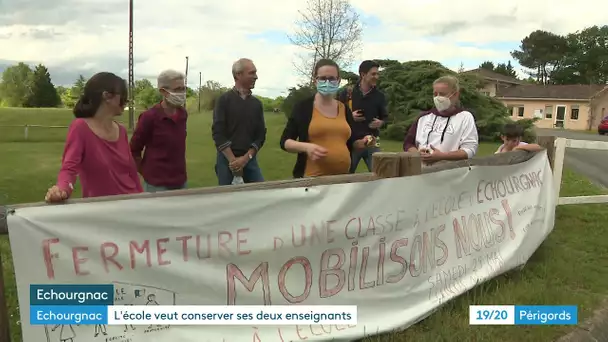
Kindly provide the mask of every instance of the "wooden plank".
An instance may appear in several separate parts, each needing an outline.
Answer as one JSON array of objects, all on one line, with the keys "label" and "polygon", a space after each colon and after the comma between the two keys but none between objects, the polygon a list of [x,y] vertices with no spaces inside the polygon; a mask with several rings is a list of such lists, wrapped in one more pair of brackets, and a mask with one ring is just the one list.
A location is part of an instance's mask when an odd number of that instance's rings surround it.
[{"label": "wooden plank", "polygon": [[608,195],[596,195],[592,196],[585,196],[563,197],[558,198],[558,205],[584,204],[599,204],[608,203]]},{"label": "wooden plank", "polygon": [[553,171],[554,181],[554,188],[555,192],[556,200],[559,200],[563,171],[563,166],[565,158],[566,140],[568,139],[562,138],[557,138],[555,141],[555,163]]},{"label": "wooden plank", "polygon": [[28,127],[45,128],[66,128],[66,129],[70,127],[68,126],[52,126],[36,125],[25,125]]},{"label": "wooden plank", "polygon": [[439,162],[434,165],[429,166],[422,169],[422,173],[424,174],[459,168],[474,166],[500,166],[517,164],[525,162],[531,159],[536,153],[521,151],[513,151],[511,152],[501,153],[483,157],[475,157],[471,159],[446,162],[448,161]]},{"label": "wooden plank", "polygon": [[552,170],[554,169],[555,161],[555,141],[556,137],[554,136],[537,136],[537,144],[546,149],[549,162]]},{"label": "wooden plank", "polygon": [[0,128],[6,128],[4,127],[11,128],[23,128],[27,127],[46,128],[69,128],[69,126],[53,126],[35,125],[31,125],[28,124],[24,125],[0,125]]},{"label": "wooden plank", "polygon": [[[260,190],[309,187],[324,185],[365,182],[377,179],[379,178],[372,173],[361,173],[355,174],[294,179],[244,184],[240,185],[220,186],[188,189],[150,193],[145,193],[87,198],[76,198],[57,204],[48,204],[44,202],[38,202],[21,204],[6,206],[5,211],[17,210],[20,208],[35,207],[50,205],[66,205],[80,203],[92,203],[110,201],[151,198],[213,194]],[[0,235],[8,233],[7,221],[5,217],[0,217]],[[40,197],[44,197],[43,192]]]},{"label": "wooden plank", "polygon": [[566,142],[566,148],[583,149],[604,150],[608,150],[608,141],[599,141],[583,140],[579,140],[567,139]]}]

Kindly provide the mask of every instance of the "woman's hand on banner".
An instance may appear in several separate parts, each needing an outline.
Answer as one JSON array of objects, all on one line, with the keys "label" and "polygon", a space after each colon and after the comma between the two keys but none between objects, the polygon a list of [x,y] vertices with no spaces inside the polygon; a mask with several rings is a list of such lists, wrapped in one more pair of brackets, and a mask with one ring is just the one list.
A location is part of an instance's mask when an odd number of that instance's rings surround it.
[{"label": "woman's hand on banner", "polygon": [[68,194],[65,190],[61,190],[57,185],[55,185],[48,189],[46,196],[45,194],[45,201],[48,203],[55,203],[64,201],[68,199]]}]

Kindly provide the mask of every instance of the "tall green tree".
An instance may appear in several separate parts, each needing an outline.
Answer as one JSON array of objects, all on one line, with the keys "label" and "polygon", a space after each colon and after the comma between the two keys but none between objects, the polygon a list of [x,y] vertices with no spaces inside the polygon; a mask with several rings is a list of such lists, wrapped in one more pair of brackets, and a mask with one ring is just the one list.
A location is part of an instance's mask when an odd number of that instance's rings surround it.
[{"label": "tall green tree", "polygon": [[135,80],[134,85],[134,95],[136,98],[138,94],[146,89],[151,89],[149,88],[156,89],[148,79],[138,79],[140,80]]},{"label": "tall green tree", "polygon": [[494,63],[491,61],[484,61],[479,67],[479,68],[488,70],[493,71],[494,71],[495,67]]},{"label": "tall green tree", "polygon": [[499,63],[496,65],[491,61],[486,61],[481,64],[480,64],[479,68],[488,70],[507,76],[517,78],[517,74],[514,69],[510,61],[506,63]]},{"label": "tall green tree", "polygon": [[86,84],[87,79],[81,74],[77,79],[74,84],[71,90],[71,95],[77,99],[81,97],[79,96],[82,96],[84,92],[84,88]]},{"label": "tall green tree", "polygon": [[0,91],[3,95],[3,100],[8,106],[15,107],[21,107],[25,106],[30,95],[31,89],[30,84],[32,72],[31,68],[26,64],[21,62],[16,65],[6,68],[2,74],[2,81],[0,84]]},{"label": "tall green tree", "polygon": [[134,86],[134,92],[135,108],[142,108],[146,109],[150,108],[161,101],[162,97],[156,88],[152,84],[148,79],[141,79],[135,81]]},{"label": "tall green tree", "polygon": [[59,96],[60,97],[62,106],[67,108],[71,108],[75,105],[76,101],[72,95],[71,91],[71,87],[57,86],[56,88]]},{"label": "tall green tree", "polygon": [[512,57],[516,59],[522,66],[528,69],[528,74],[536,79],[538,83],[545,84],[551,83],[551,76],[553,72],[561,67],[564,55],[570,53],[570,48],[565,37],[549,32],[541,30],[536,30],[522,40],[519,49],[511,52]]},{"label": "tall green tree", "polygon": [[552,83],[557,84],[604,84],[608,83],[608,24],[600,27],[594,26],[567,35],[566,39],[568,46],[568,53],[564,54],[559,68],[555,70],[551,76]]},{"label": "tall green tree", "polygon": [[508,63],[498,63],[494,69],[495,70],[493,71],[506,76],[517,78],[517,74],[512,65],[510,61],[506,62]]},{"label": "tall green tree", "polygon": [[31,107],[56,107],[60,105],[61,101],[56,89],[51,80],[50,74],[47,68],[44,65],[40,64],[35,67],[33,72],[30,76],[30,90],[28,98],[26,102],[26,106]]}]

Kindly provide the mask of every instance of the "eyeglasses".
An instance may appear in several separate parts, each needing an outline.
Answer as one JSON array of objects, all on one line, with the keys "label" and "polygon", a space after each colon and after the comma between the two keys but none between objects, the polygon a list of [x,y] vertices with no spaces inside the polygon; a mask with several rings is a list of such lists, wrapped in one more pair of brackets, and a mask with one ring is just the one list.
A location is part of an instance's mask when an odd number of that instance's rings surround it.
[{"label": "eyeglasses", "polygon": [[331,76],[317,76],[316,79],[318,81],[327,81],[333,84],[338,84],[340,80],[338,78]]}]

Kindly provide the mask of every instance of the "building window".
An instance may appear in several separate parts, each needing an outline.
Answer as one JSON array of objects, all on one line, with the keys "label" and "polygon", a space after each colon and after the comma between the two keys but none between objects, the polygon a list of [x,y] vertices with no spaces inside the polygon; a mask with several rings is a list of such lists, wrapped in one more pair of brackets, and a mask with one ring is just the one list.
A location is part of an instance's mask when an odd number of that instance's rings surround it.
[{"label": "building window", "polygon": [[516,109],[518,109],[518,117],[524,117],[524,106],[520,106]]},{"label": "building window", "polygon": [[571,108],[571,112],[570,119],[573,120],[578,120],[579,116],[579,105],[572,105]]},{"label": "building window", "polygon": [[513,116],[513,111],[514,107],[512,106],[508,106],[507,109],[509,116]]},{"label": "building window", "polygon": [[552,119],[552,116],[553,106],[548,106],[550,105],[546,106],[545,107],[545,119]]}]

